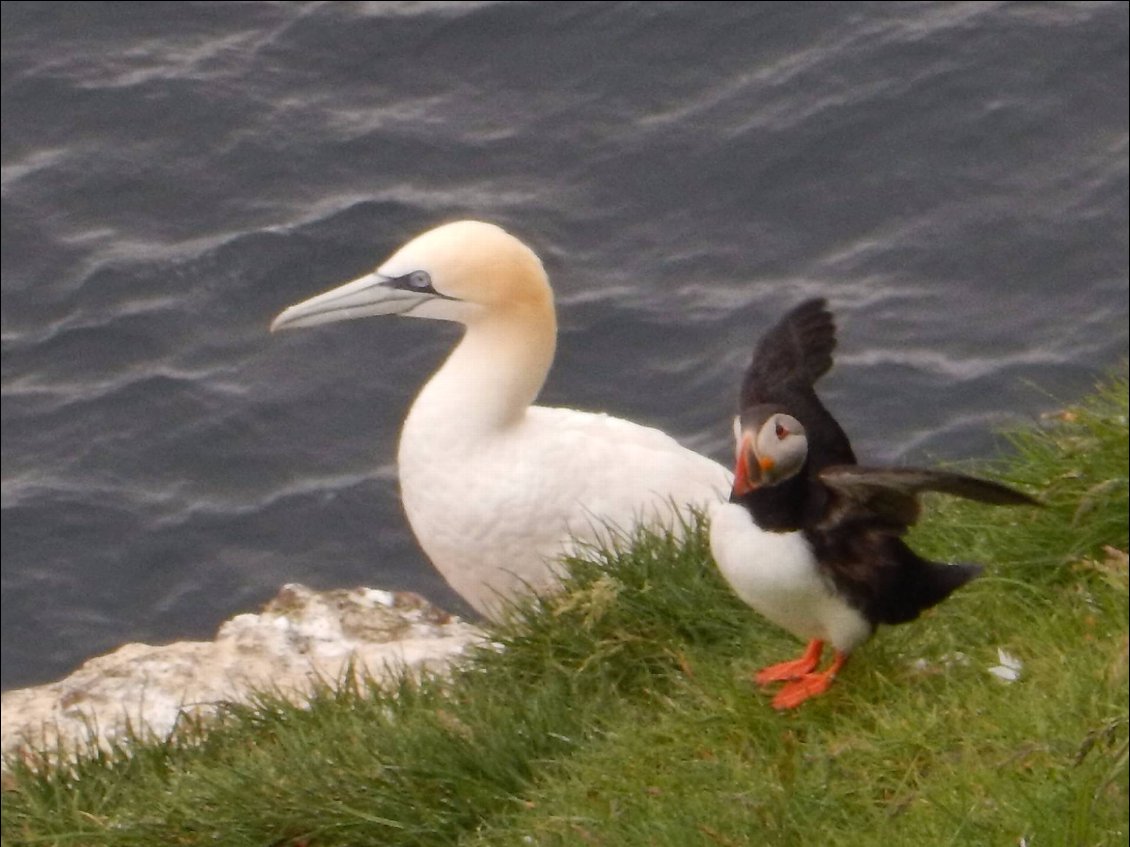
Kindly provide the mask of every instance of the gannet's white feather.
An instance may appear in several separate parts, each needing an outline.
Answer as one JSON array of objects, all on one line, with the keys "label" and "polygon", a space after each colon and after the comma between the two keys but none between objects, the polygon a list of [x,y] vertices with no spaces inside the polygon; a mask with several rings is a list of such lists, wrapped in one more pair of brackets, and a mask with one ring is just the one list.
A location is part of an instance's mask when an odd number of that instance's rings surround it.
[{"label": "gannet's white feather", "polygon": [[452,587],[483,613],[495,613],[500,597],[510,597],[526,588],[545,589],[552,585],[555,562],[562,553],[574,552],[573,540],[594,541],[610,526],[628,529],[640,522],[670,526],[676,522],[672,503],[704,507],[717,500],[729,484],[726,472],[714,463],[682,447],[664,433],[606,416],[559,408],[531,407],[520,422],[502,433],[437,439],[434,432],[406,423],[398,454],[403,503],[421,546]]},{"label": "gannet's white feather", "polygon": [[[532,406],[552,362],[557,334],[552,294],[540,261],[526,246],[497,226],[467,220],[433,229],[405,245],[374,273],[284,310],[271,328],[306,325],[377,314],[397,314],[459,321],[467,330],[451,355],[420,391],[404,423],[397,457],[404,508],[419,543],[445,579],[481,613],[496,615],[503,599],[528,588],[551,588],[558,556],[573,549],[573,541],[594,541],[608,524],[627,531],[640,522],[674,525],[676,512],[721,501],[729,489],[730,475],[722,466],[685,448],[660,431],[601,414]],[[435,287],[432,296],[396,286],[395,279],[424,270]]]}]

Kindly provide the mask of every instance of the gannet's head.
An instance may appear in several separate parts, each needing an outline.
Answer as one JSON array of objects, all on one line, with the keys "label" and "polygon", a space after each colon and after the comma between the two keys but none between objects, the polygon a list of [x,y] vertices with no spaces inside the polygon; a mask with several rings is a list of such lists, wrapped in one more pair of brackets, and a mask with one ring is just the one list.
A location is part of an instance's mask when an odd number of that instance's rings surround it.
[{"label": "gannet's head", "polygon": [[470,323],[483,314],[521,307],[552,308],[552,294],[541,262],[531,249],[497,225],[476,221],[458,221],[429,230],[408,242],[372,273],[285,309],[272,321],[271,330],[313,325],[360,317],[391,314],[449,320]]},{"label": "gannet's head", "polygon": [[761,487],[775,485],[798,474],[807,460],[808,446],[804,427],[797,419],[780,408],[769,405],[757,405],[747,409],[735,420],[736,460],[733,485],[735,494],[742,495]]}]

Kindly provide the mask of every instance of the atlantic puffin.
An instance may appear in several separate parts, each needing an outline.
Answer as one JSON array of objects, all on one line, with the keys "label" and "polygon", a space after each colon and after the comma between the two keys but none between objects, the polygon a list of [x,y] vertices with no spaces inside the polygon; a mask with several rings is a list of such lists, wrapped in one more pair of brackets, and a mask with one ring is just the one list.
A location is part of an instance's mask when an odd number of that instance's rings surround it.
[{"label": "atlantic puffin", "polygon": [[[725,499],[731,485],[727,468],[683,446],[663,431],[604,414],[533,405],[554,359],[557,331],[553,294],[541,260],[526,244],[494,223],[466,220],[441,225],[412,239],[369,274],[285,309],[273,320],[272,331],[369,316],[395,315],[453,321],[466,327],[460,342],[416,396],[402,426],[397,457],[402,502],[410,525],[422,549],[446,581],[481,614],[497,619],[514,598],[528,591],[543,593],[557,586],[560,558],[606,536],[610,528],[626,531],[639,524],[679,528],[692,508],[704,509]],[[386,372],[394,363],[375,363]]]},{"label": "atlantic puffin", "polygon": [[[764,668],[754,677],[759,684],[785,683],[772,702],[776,709],[788,709],[826,691],[854,649],[872,636],[879,625],[909,622],[982,572],[980,565],[935,563],[918,556],[901,538],[920,516],[919,494],[933,491],[998,505],[1035,505],[1031,497],[997,483],[952,472],[906,468],[865,467],[858,465],[847,435],[815,394],[814,383],[831,368],[836,339],[834,322],[824,299],[811,299],[795,307],[759,341],[741,386],[739,415],[735,420],[736,460],[730,501],[713,508],[710,534],[711,550],[721,572],[737,596],[765,617],[808,643],[801,658]],[[826,643],[835,651],[827,669],[817,670]]]}]

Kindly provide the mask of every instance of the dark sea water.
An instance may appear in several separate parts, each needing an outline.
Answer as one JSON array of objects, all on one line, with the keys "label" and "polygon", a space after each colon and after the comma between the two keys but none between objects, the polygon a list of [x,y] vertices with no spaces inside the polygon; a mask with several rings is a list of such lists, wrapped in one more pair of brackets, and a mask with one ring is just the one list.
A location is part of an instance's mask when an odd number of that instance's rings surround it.
[{"label": "dark sea water", "polygon": [[826,294],[839,317],[841,346],[823,394],[868,460],[922,463],[997,456],[1005,446],[997,432],[1079,398],[1128,354],[1128,6],[1124,3],[4,3],[2,7],[3,687],[48,681],[122,642],[208,638],[223,619],[261,604],[285,582],[414,589],[456,606],[414,543],[399,507],[394,462],[398,429],[411,398],[457,337],[453,326],[379,318],[268,336],[267,323],[283,307],[368,270],[415,233],[460,216],[495,220],[525,239],[543,256],[558,295],[563,338],[542,402],[608,411],[658,426],[728,463],[729,415],[754,336],[802,297]]}]

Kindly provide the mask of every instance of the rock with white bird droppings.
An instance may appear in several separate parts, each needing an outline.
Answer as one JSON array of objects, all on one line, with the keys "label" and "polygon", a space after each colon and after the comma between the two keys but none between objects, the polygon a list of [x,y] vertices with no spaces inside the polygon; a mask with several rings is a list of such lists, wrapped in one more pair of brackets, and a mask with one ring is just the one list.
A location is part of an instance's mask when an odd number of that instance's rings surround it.
[{"label": "rock with white bird droppings", "polygon": [[299,584],[288,584],[257,614],[240,614],[223,624],[211,642],[181,642],[160,646],[132,643],[90,660],[62,681],[2,694],[2,750],[6,757],[21,750],[55,752],[84,746],[92,737],[102,744],[121,738],[126,729],[166,737],[183,715],[208,716],[223,702],[247,703],[256,691],[271,691],[301,703],[319,680],[338,680],[350,671],[386,679],[396,668],[441,670],[484,636],[478,628],[435,607],[417,594],[367,589],[315,591]]}]

